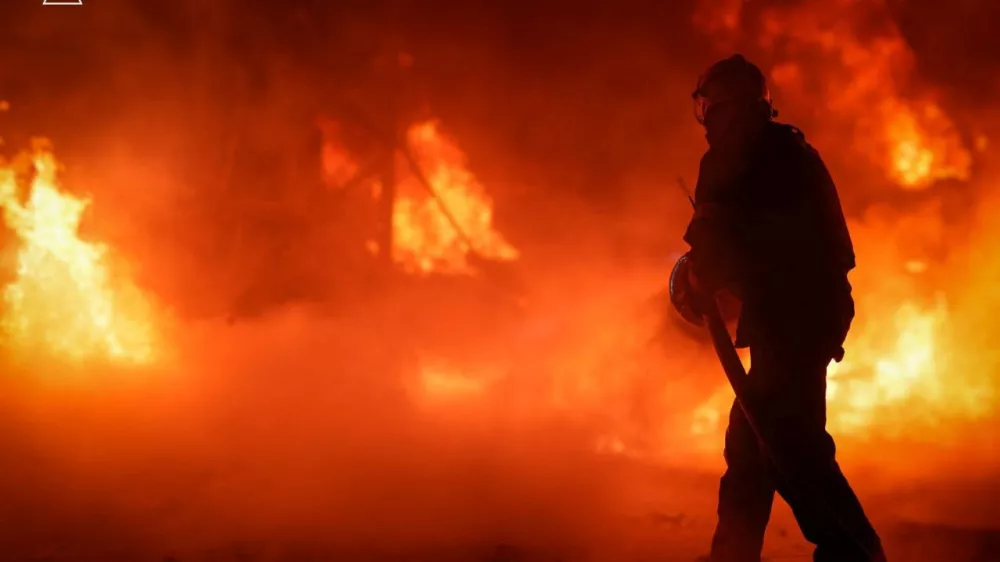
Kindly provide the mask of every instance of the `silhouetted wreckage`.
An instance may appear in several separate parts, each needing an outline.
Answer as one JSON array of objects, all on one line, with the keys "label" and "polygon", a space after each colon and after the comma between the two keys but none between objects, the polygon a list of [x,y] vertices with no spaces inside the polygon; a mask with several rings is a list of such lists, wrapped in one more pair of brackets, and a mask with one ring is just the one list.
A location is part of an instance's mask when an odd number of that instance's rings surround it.
[{"label": "silhouetted wreckage", "polygon": [[[400,83],[408,59],[396,53],[387,60],[377,61],[380,79],[366,89],[333,93],[323,107],[316,107],[312,122],[297,116],[299,142],[258,151],[235,134],[225,182],[240,186],[241,196],[232,198],[236,218],[230,228],[237,239],[243,236],[247,255],[261,255],[226,313],[231,323],[263,316],[292,304],[340,315],[370,309],[371,302],[393,300],[395,314],[407,319],[386,317],[388,323],[415,323],[412,330],[419,333],[421,320],[432,321],[425,312],[439,302],[442,308],[462,308],[467,314],[447,314],[456,331],[466,334],[486,318],[509,318],[517,314],[523,295],[516,262],[503,262],[482,256],[445,199],[438,192],[407,139],[406,130],[426,117],[413,98],[407,98]],[[397,188],[403,176],[418,185],[456,235],[470,270],[469,274],[449,274],[432,270],[418,272],[406,271],[392,257],[396,243],[393,225]],[[337,178],[324,177],[322,155],[332,126],[339,149],[358,164]],[[241,126],[253,127],[252,119]]]}]

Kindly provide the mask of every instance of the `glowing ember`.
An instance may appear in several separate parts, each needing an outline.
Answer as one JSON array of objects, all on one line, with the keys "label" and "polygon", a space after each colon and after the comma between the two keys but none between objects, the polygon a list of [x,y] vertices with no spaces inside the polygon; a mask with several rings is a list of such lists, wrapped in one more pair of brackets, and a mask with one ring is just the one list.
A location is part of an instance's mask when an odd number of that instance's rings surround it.
[{"label": "glowing ember", "polygon": [[492,367],[474,366],[461,366],[452,361],[434,358],[427,358],[420,361],[416,371],[412,373],[413,377],[406,386],[408,394],[415,405],[433,410],[449,411],[451,406],[464,410],[468,405],[482,404],[481,400],[493,400],[494,384],[501,380],[501,373]]},{"label": "glowing ember", "polygon": [[482,379],[475,378],[465,373],[451,368],[433,367],[421,370],[421,388],[424,395],[434,400],[445,400],[480,395],[486,390],[487,382]]},{"label": "glowing ember", "polygon": [[13,279],[3,289],[4,310],[0,325],[11,347],[19,351],[46,353],[73,360],[105,359],[142,363],[152,360],[154,350],[148,305],[134,285],[109,273],[106,246],[81,240],[78,231],[82,215],[89,202],[61,191],[57,179],[57,163],[46,142],[36,141],[32,151],[21,154],[12,161],[0,161],[0,204],[5,224],[15,237]]}]

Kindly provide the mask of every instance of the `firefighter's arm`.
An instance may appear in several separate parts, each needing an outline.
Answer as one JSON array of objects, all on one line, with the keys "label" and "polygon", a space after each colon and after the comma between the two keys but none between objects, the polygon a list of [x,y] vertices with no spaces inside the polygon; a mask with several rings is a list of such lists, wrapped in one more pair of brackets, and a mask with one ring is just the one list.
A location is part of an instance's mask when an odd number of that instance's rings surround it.
[{"label": "firefighter's arm", "polygon": [[713,209],[709,207],[700,209],[689,225],[684,238],[691,248],[689,254],[692,261],[692,271],[694,284],[708,295],[722,290],[731,287],[738,277],[741,257],[735,238],[736,226],[732,211],[722,208]]},{"label": "firefighter's arm", "polygon": [[729,285],[736,276],[738,257],[736,234],[739,230],[740,217],[737,204],[732,199],[733,189],[720,175],[719,163],[712,164],[710,155],[706,154],[701,163],[694,201],[694,214],[685,232],[684,240],[691,248],[689,254],[692,264],[693,281],[709,295]]}]

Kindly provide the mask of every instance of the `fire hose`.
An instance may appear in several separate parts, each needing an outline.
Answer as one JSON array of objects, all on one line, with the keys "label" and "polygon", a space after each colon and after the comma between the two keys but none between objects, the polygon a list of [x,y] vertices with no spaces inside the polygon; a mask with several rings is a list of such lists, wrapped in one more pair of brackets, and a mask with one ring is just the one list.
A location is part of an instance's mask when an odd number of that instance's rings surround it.
[{"label": "fire hose", "polygon": [[687,320],[707,327],[713,346],[728,381],[736,397],[736,401],[757,438],[760,447],[784,485],[782,493],[787,502],[789,495],[821,513],[838,527],[841,533],[873,562],[884,562],[884,555],[878,547],[874,549],[856,535],[831,506],[822,489],[811,488],[800,481],[795,470],[791,470],[774,446],[773,429],[766,423],[761,423],[762,419],[747,386],[748,374],[739,356],[715,298],[701,298],[702,302],[695,308],[687,304],[693,296],[687,285],[688,269],[691,265],[689,257],[685,254],[677,261],[670,276],[669,287],[670,298],[676,309]]}]

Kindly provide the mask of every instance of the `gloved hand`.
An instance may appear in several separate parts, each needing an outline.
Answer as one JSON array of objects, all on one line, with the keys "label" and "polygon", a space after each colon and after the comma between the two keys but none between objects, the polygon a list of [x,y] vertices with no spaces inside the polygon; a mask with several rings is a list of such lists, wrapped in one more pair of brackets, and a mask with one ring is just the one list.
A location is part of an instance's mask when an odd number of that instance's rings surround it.
[{"label": "gloved hand", "polygon": [[669,290],[671,303],[680,315],[687,321],[701,327],[704,323],[704,316],[708,306],[714,305],[712,296],[695,275],[692,261],[688,253],[679,258],[671,273]]}]

